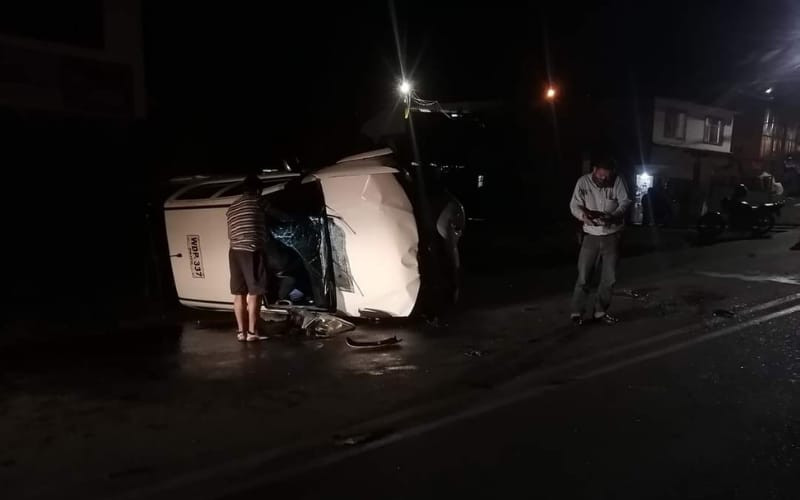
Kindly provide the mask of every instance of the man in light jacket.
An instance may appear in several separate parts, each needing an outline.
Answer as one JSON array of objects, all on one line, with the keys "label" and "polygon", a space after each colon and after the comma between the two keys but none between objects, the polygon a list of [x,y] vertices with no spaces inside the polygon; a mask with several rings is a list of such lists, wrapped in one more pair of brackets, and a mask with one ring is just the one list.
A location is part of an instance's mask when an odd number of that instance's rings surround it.
[{"label": "man in light jacket", "polygon": [[608,324],[616,324],[619,320],[608,313],[616,279],[620,234],[624,227],[624,216],[632,201],[623,180],[616,174],[614,161],[609,159],[595,162],[591,173],[583,176],[577,181],[570,204],[570,209],[573,216],[583,223],[583,237],[578,262],[578,277],[573,294],[571,320],[576,324],[582,324],[589,294],[589,283],[597,265],[601,264],[601,276],[592,318]]}]

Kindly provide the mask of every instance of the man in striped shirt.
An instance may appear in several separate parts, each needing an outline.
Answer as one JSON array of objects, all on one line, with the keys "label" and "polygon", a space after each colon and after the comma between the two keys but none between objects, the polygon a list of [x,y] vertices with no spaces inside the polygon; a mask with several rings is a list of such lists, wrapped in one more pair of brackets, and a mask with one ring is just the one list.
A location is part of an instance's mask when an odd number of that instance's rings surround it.
[{"label": "man in striped shirt", "polygon": [[229,260],[231,279],[231,292],[234,296],[234,310],[238,328],[237,337],[238,341],[257,341],[263,339],[257,332],[257,327],[262,297],[267,293],[267,272],[264,251],[267,239],[265,214],[261,199],[262,184],[257,175],[248,175],[244,182],[244,194],[230,206],[227,212],[228,235],[230,241]]}]

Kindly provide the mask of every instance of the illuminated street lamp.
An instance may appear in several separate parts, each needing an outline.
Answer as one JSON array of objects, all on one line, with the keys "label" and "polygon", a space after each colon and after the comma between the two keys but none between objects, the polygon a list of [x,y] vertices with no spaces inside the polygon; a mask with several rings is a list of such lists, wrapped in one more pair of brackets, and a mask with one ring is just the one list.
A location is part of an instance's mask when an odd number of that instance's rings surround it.
[{"label": "illuminated street lamp", "polygon": [[411,105],[411,101],[413,90],[411,83],[407,80],[403,79],[399,85],[398,90],[400,94],[405,105],[404,116],[405,119],[408,119],[410,111]]},{"label": "illuminated street lamp", "polygon": [[545,96],[546,100],[552,101],[554,100],[557,94],[556,88],[552,86],[549,86],[546,91]]}]

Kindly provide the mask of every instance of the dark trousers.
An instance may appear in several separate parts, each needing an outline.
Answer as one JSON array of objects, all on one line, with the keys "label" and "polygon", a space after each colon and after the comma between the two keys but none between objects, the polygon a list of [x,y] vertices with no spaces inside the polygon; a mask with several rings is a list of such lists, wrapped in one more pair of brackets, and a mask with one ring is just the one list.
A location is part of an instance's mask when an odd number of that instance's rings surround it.
[{"label": "dark trousers", "polygon": [[591,280],[597,266],[601,266],[601,276],[597,294],[595,313],[606,313],[610,306],[614,287],[616,282],[616,271],[619,254],[619,248],[620,232],[604,236],[598,236],[586,234],[583,239],[578,260],[578,277],[574,290],[572,302],[572,314],[583,314],[586,308],[590,289]]}]

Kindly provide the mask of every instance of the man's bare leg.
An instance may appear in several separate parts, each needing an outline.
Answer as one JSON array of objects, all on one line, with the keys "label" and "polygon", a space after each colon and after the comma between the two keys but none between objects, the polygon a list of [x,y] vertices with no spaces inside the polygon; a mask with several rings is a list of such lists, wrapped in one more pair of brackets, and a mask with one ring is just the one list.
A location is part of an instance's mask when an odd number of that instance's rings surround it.
[{"label": "man's bare leg", "polygon": [[261,296],[248,294],[246,297],[247,303],[247,309],[250,328],[249,332],[256,334],[258,334],[257,329],[260,310],[260,302]]},{"label": "man's bare leg", "polygon": [[246,333],[248,331],[247,302],[248,296],[244,295],[234,295],[234,311],[237,323],[238,331]]}]

